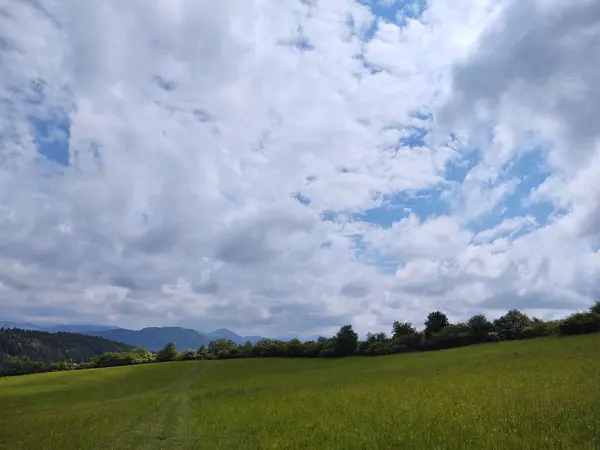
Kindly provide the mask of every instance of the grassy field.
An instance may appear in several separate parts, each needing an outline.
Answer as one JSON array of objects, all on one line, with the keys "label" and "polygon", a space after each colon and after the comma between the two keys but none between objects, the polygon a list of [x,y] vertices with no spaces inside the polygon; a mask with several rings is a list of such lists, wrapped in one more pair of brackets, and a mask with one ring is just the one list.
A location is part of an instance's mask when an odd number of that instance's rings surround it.
[{"label": "grassy field", "polygon": [[338,360],[270,359],[181,362],[44,374],[0,379],[0,449],[135,449],[139,448],[240,449],[385,449],[600,449],[600,334],[579,337],[500,343],[437,352],[370,358],[350,358]]}]

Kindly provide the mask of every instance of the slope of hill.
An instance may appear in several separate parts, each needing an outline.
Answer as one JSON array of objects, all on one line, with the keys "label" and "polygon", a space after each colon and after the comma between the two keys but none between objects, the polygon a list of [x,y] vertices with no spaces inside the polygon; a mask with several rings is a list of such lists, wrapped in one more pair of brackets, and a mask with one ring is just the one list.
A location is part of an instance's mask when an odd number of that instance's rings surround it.
[{"label": "slope of hill", "polygon": [[202,345],[208,345],[211,339],[195,330],[176,327],[150,327],[139,330],[120,329],[106,330],[99,330],[86,332],[86,334],[125,343],[137,347],[143,347],[153,351],[156,351],[162,348],[169,342],[173,342],[178,350],[192,349],[196,349]]},{"label": "slope of hill", "polygon": [[48,325],[36,324],[28,322],[0,321],[0,328],[15,328],[25,330],[33,330],[50,332],[52,333],[56,332],[87,333],[93,331],[101,331],[114,329],[118,329],[120,327],[107,325],[87,324],[62,324]]},{"label": "slope of hill", "polygon": [[32,323],[26,322],[23,323],[11,321],[0,321],[0,328],[9,329],[15,328],[23,330],[42,330],[39,326]]},{"label": "slope of hill", "polygon": [[254,344],[263,337],[259,336],[242,336],[228,329],[222,328],[206,334],[205,335],[210,341],[220,339],[228,339],[234,342],[239,345],[243,344],[248,341]]},{"label": "slope of hill", "polygon": [[48,364],[62,361],[85,362],[90,361],[92,357],[107,352],[119,352],[133,350],[131,346],[98,337],[79,334],[62,332],[52,333],[36,330],[8,329],[0,328],[0,365],[10,357],[15,357]]},{"label": "slope of hill", "polygon": [[255,343],[263,337],[259,336],[242,336],[230,330],[224,328],[208,333],[203,333],[195,330],[178,327],[150,327],[139,330],[126,329],[114,326],[89,324],[69,324],[47,325],[28,323],[6,322],[0,322],[0,328],[14,328],[52,332],[62,332],[79,333],[94,336],[125,343],[137,347],[143,347],[155,351],[164,347],[169,342],[174,342],[178,350],[196,349],[202,345],[208,345],[211,341],[219,339],[229,339],[240,345],[248,341]]},{"label": "slope of hill", "polygon": [[582,336],[504,342],[443,351],[368,358],[322,359],[258,359],[179,362],[44,374],[0,379],[0,448],[86,449],[101,446],[113,448],[232,449],[266,448],[441,449],[465,450],[544,449],[594,449],[600,438],[600,386],[598,382],[600,334]]},{"label": "slope of hill", "polygon": [[42,326],[38,328],[43,331],[54,332],[63,332],[78,333],[87,334],[91,332],[98,331],[102,331],[119,329],[119,327],[106,325],[84,324],[58,324],[60,325]]}]

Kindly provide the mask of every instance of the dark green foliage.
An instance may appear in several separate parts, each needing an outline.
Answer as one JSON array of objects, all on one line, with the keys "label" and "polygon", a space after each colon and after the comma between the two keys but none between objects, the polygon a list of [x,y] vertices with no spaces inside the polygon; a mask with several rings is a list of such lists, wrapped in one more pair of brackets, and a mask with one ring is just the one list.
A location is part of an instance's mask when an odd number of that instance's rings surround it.
[{"label": "dark green foliage", "polygon": [[304,343],[304,354],[306,357],[313,358],[318,357],[329,342],[326,340],[318,340],[316,341],[308,341]]},{"label": "dark green foliage", "polygon": [[304,356],[305,348],[305,347],[299,339],[295,338],[291,340],[287,343],[288,356],[293,357],[299,357]]},{"label": "dark green foliage", "polygon": [[505,340],[520,339],[524,338],[526,329],[534,323],[532,321],[528,316],[516,309],[512,309],[502,316],[494,321],[494,331],[496,332],[500,339]]},{"label": "dark green foliage", "polygon": [[142,348],[137,348],[129,352],[108,352],[93,358],[91,362],[91,367],[104,367],[119,366],[152,362],[155,360],[155,356],[149,350]]},{"label": "dark green foliage", "polygon": [[490,332],[493,330],[493,326],[491,322],[490,323],[484,314],[478,314],[473,316],[468,320],[467,325],[469,329],[469,332],[474,342],[487,342],[490,338]]},{"label": "dark green foliage", "polygon": [[596,301],[590,308],[590,312],[592,313],[599,314],[600,316],[600,301]]},{"label": "dark green foliage", "polygon": [[465,324],[449,324],[444,326],[441,331],[427,335],[423,343],[424,349],[433,350],[444,349],[458,347],[472,344],[476,342],[472,335],[470,327]]},{"label": "dark green foliage", "polygon": [[561,322],[559,321],[550,321],[546,322],[536,318],[533,318],[531,324],[527,327],[525,329],[523,333],[523,338],[532,338],[548,336],[554,335],[558,333],[558,328]]},{"label": "dark green foliage", "polygon": [[449,321],[446,315],[439,311],[437,311],[429,314],[425,322],[425,334],[430,335],[441,332],[449,323]]},{"label": "dark green foliage", "polygon": [[179,355],[179,359],[182,360],[195,360],[197,356],[196,351],[189,349]]},{"label": "dark green foliage", "polygon": [[402,322],[394,321],[392,329],[393,338],[395,339],[405,335],[411,335],[416,333],[416,329],[412,325],[411,323],[407,322]]},{"label": "dark green foliage", "polygon": [[252,354],[253,356],[262,357],[274,357],[289,356],[287,353],[287,347],[285,342],[279,340],[262,338],[253,345]]},{"label": "dark green foliage", "polygon": [[600,331],[600,314],[592,312],[579,312],[573,314],[562,321],[562,322],[559,326],[560,333],[563,335],[570,335],[591,333]]},{"label": "dark green foliage", "polygon": [[334,338],[334,351],[337,356],[349,356],[355,353],[357,349],[358,345],[358,335],[353,329],[351,325],[343,325],[340,329]]},{"label": "dark green foliage", "polygon": [[13,375],[58,370],[67,364],[69,368],[78,367],[78,363],[90,362],[93,358],[107,352],[125,352],[133,349],[133,347],[101,338],[73,333],[58,332],[54,333],[16,329],[6,329],[0,328],[0,375]]},{"label": "dark green foliage", "polygon": [[414,351],[421,349],[423,339],[424,339],[422,334],[415,331],[415,332],[409,334],[405,334],[394,338],[391,343],[392,351],[394,353],[402,353]]},{"label": "dark green foliage", "polygon": [[173,361],[177,359],[178,353],[174,343],[170,341],[165,347],[157,352],[156,356],[156,360],[162,362],[169,361]]},{"label": "dark green foliage", "polygon": [[359,343],[358,350],[358,354],[375,356],[377,355],[392,354],[391,338],[390,340],[385,333],[381,332],[376,334],[368,333],[365,341]]},{"label": "dark green foliage", "polygon": [[131,350],[135,347],[93,336],[89,336],[73,333],[66,333],[62,332],[52,333],[40,331],[34,331],[15,329],[0,329],[0,352],[9,356],[19,357],[41,362],[46,364],[61,361],[69,361],[82,362],[89,361],[95,356],[107,352],[119,352]]},{"label": "dark green foliage", "polygon": [[221,354],[225,355],[229,354],[236,345],[232,340],[226,339],[216,339],[218,340],[211,341],[208,345],[208,351],[213,354],[217,354],[221,353]]}]

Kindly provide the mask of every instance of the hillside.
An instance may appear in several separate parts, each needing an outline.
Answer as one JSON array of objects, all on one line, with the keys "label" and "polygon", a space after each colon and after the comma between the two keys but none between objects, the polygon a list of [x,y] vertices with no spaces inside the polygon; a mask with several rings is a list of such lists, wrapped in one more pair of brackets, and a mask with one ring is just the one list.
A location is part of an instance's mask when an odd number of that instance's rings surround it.
[{"label": "hillside", "polygon": [[126,343],[138,347],[143,347],[151,350],[156,351],[162,348],[169,342],[173,342],[179,350],[192,349],[197,349],[202,345],[206,346],[212,341],[219,339],[229,339],[233,341],[237,344],[242,344],[248,340],[254,343],[262,338],[258,336],[252,336],[244,337],[226,329],[220,329],[210,333],[202,333],[192,329],[187,329],[179,327],[148,327],[140,330],[118,329],[99,330],[83,331],[87,334]]},{"label": "hillside", "polygon": [[120,352],[132,350],[132,346],[97,337],[73,333],[59,332],[55,333],[33,330],[10,329],[0,328],[0,371],[11,359],[16,358],[47,364],[65,361],[84,362],[90,361],[93,357],[106,352]]},{"label": "hillside", "polygon": [[50,332],[54,333],[55,332],[86,333],[93,331],[117,329],[120,327],[107,325],[89,324],[63,324],[45,325],[28,322],[0,321],[0,328],[16,328],[26,330],[33,330]]},{"label": "hillside", "polygon": [[196,330],[179,327],[150,327],[139,330],[126,329],[115,326],[91,324],[67,324],[45,325],[26,322],[0,321],[0,328],[13,328],[51,332],[65,332],[86,334],[120,342],[139,347],[143,347],[155,351],[163,347],[169,342],[175,342],[178,349],[196,349],[202,345],[207,345],[212,341],[219,339],[228,339],[240,345],[248,341],[254,344],[264,337],[258,336],[242,336],[225,328],[219,329],[208,333],[204,333]]},{"label": "hillside", "polygon": [[123,449],[144,448],[195,449],[259,448],[316,449],[324,448],[497,449],[593,449],[600,437],[600,386],[599,334],[562,338],[551,338],[473,346],[458,349],[372,358],[358,357],[339,359],[261,359],[178,362],[44,374],[0,379],[0,448],[38,449],[76,449],[106,447]]},{"label": "hillside", "polygon": [[196,349],[202,345],[207,345],[211,341],[202,334],[195,330],[176,327],[150,327],[139,330],[120,329],[88,331],[87,334],[121,342],[138,347],[143,347],[153,351],[156,351],[163,347],[169,342],[173,342],[178,349]]},{"label": "hillside", "polygon": [[260,336],[242,336],[228,329],[222,328],[209,333],[205,334],[206,338],[210,340],[210,341],[220,339],[226,339],[230,340],[239,345],[241,345],[249,341],[254,344],[261,339],[265,339]]}]

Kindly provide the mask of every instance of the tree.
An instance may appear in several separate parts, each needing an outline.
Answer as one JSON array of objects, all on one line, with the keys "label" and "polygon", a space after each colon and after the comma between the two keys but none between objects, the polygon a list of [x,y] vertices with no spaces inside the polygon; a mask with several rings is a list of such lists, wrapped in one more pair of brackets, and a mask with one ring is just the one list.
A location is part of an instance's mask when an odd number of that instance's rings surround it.
[{"label": "tree", "polygon": [[590,308],[590,312],[593,313],[600,315],[600,301],[596,301]]},{"label": "tree", "polygon": [[446,315],[439,311],[434,311],[436,312],[429,313],[425,322],[425,334],[428,335],[441,332],[449,323],[449,321]]},{"label": "tree", "polygon": [[173,361],[177,359],[178,353],[174,343],[170,341],[165,347],[157,352],[156,357],[156,361]]},{"label": "tree", "polygon": [[490,331],[492,332],[493,326],[488,320],[484,314],[478,314],[473,316],[468,320],[467,325],[469,329],[471,335],[476,342],[483,342],[488,340]]},{"label": "tree", "polygon": [[148,349],[139,347],[140,348],[136,348],[130,352],[134,364],[145,363],[154,361],[155,358],[152,352],[151,353]]},{"label": "tree", "polygon": [[392,348],[390,344],[390,340],[387,335],[383,331],[375,334],[367,333],[365,341],[359,343],[358,348],[358,353],[364,355],[379,355],[388,354],[392,353]]},{"label": "tree", "polygon": [[394,321],[392,328],[393,338],[395,339],[405,335],[410,335],[416,333],[416,329],[412,325],[412,324],[408,322],[404,322]]},{"label": "tree", "polygon": [[336,352],[338,356],[348,356],[353,354],[356,352],[358,344],[358,335],[353,329],[351,325],[343,325],[340,329],[334,338],[334,343]]},{"label": "tree", "polygon": [[562,321],[562,322],[559,326],[559,331],[561,335],[570,335],[591,333],[600,331],[600,315],[593,312],[579,312],[573,314]]},{"label": "tree", "polygon": [[441,331],[428,335],[423,344],[424,348],[432,350],[458,347],[471,344],[473,340],[468,325],[463,323],[459,323],[457,324],[449,324],[443,327]]},{"label": "tree", "polygon": [[298,339],[294,338],[287,343],[287,347],[289,356],[293,357],[297,357],[304,356],[305,351],[305,347],[303,343]]},{"label": "tree", "polygon": [[188,360],[195,360],[197,356],[197,352],[192,349],[189,349],[185,351],[180,355],[180,359],[185,361]]},{"label": "tree", "polygon": [[531,319],[525,314],[516,309],[512,309],[502,316],[494,321],[493,325],[495,330],[500,338],[500,339],[507,340],[524,338],[525,330],[532,325]]},{"label": "tree", "polygon": [[247,340],[245,343],[239,346],[241,357],[252,357],[253,355],[253,345],[251,341]]},{"label": "tree", "polygon": [[392,351],[395,353],[401,353],[418,350],[421,348],[423,337],[421,333],[416,331],[409,334],[405,334],[394,338],[392,342]]},{"label": "tree", "polygon": [[218,339],[210,342],[208,346],[208,350],[211,354],[216,355],[230,353],[231,351],[237,345],[232,340],[226,339]]}]

